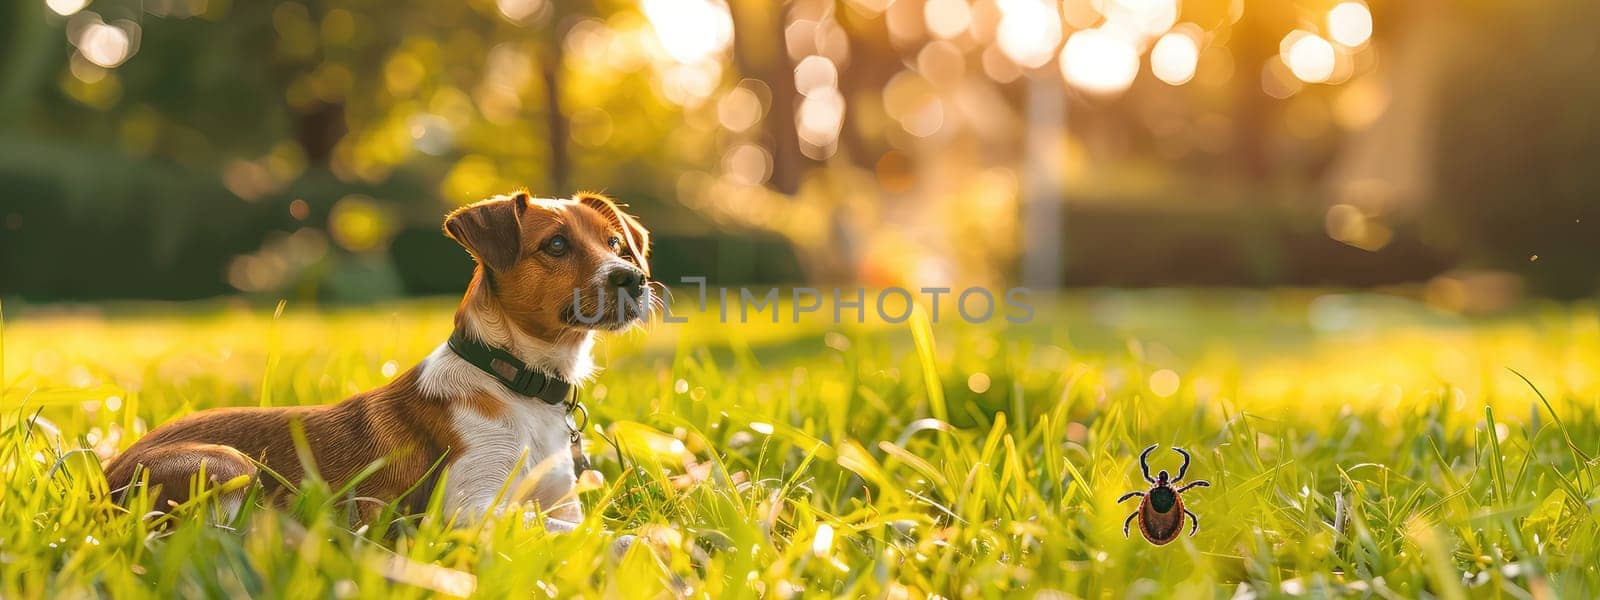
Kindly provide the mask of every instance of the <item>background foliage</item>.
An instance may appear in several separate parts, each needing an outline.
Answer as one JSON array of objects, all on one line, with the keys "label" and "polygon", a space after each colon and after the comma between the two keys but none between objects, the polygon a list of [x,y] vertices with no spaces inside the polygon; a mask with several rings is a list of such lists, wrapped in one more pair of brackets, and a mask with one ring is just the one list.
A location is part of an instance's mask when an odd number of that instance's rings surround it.
[{"label": "background foliage", "polygon": [[[1331,0],[1255,4],[1224,0],[906,1],[690,2],[651,13],[651,2],[511,0],[450,3],[55,0],[9,4],[0,71],[0,294],[39,300],[108,297],[196,298],[234,292],[335,301],[453,291],[465,260],[437,235],[438,216],[452,206],[525,185],[544,195],[599,188],[624,199],[660,232],[664,275],[703,274],[726,281],[1016,281],[1037,285],[1320,284],[1462,283],[1491,268],[1544,293],[1573,298],[1595,290],[1595,145],[1600,89],[1587,73],[1598,49],[1583,24],[1596,7],[1580,0],[1371,3],[1371,38],[1337,50],[1327,83],[1306,83],[1291,72],[1295,35],[1335,39]],[[1130,39],[1138,71],[1121,72],[1105,54],[1076,66],[1115,80],[1110,92],[1063,76],[1057,51],[1074,35],[1155,27]],[[1156,39],[1166,28],[1199,51],[1186,66],[1189,79],[1169,84],[1156,75]],[[1006,24],[1025,8],[1056,22],[1056,31]]]}]

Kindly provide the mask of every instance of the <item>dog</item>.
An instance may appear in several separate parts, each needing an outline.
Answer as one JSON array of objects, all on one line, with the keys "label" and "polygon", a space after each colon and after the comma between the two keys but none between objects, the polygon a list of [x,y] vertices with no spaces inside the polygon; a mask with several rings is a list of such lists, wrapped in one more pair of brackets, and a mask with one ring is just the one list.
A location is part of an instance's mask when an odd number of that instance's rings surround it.
[{"label": "dog", "polygon": [[[305,476],[295,439],[301,432],[316,471],[337,491],[354,481],[353,495],[378,501],[357,503],[356,518],[368,523],[390,501],[412,515],[423,510],[436,487],[443,485],[444,509],[466,523],[516,509],[525,517],[542,518],[548,530],[569,531],[584,517],[574,489],[583,460],[576,428],[570,424],[568,395],[597,372],[590,353],[598,331],[619,331],[647,321],[654,298],[650,284],[649,231],[608,197],[584,192],[564,199],[533,198],[525,190],[473,203],[448,214],[443,233],[463,246],[477,263],[455,317],[452,335],[415,366],[386,385],[331,405],[270,408],[221,408],[198,412],[154,429],[112,460],[105,473],[119,500],[144,485],[161,512],[189,500],[194,478],[204,471],[202,484],[214,486],[246,477],[259,481],[271,498],[288,496],[281,482],[298,483]],[[227,519],[236,514],[249,489],[228,485],[217,498]],[[502,489],[527,491],[497,502]]]}]

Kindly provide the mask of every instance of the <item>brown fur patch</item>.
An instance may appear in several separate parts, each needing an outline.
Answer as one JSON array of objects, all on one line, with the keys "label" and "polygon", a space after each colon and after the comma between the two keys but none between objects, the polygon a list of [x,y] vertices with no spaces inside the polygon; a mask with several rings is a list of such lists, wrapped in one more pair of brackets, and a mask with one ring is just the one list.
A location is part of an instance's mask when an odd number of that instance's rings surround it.
[{"label": "brown fur patch", "polygon": [[504,401],[489,394],[479,393],[460,400],[463,404],[485,419],[491,420],[500,419],[505,415],[506,409]]},{"label": "brown fur patch", "polygon": [[[294,446],[290,423],[298,420],[310,445],[315,470],[337,490],[375,461],[386,460],[383,467],[355,487],[355,495],[384,501],[401,500],[408,510],[421,510],[432,490],[426,483],[404,498],[406,490],[424,479],[433,465],[462,444],[450,425],[447,402],[423,397],[417,384],[418,372],[413,368],[389,384],[329,406],[269,408],[220,408],[195,413],[155,429],[113,460],[105,472],[113,490],[125,489],[134,479],[141,464],[151,470],[151,483],[164,485],[158,499],[183,502],[188,496],[187,477],[201,456],[194,451],[203,444],[229,448],[266,466],[296,486],[306,475]],[[281,487],[277,480],[263,472],[259,478],[270,493]],[[207,465],[223,463],[213,454]]]},{"label": "brown fur patch", "polygon": [[525,192],[519,192],[510,197],[481,201],[455,210],[447,216],[443,227],[446,234],[466,248],[481,263],[497,271],[509,269],[520,258],[522,246],[518,224],[530,198]]}]

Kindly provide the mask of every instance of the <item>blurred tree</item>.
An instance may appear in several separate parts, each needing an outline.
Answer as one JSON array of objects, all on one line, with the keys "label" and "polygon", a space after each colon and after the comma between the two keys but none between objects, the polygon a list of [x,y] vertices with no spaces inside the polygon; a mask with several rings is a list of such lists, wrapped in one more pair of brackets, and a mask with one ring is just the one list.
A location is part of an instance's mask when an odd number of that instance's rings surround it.
[{"label": "blurred tree", "polygon": [[1474,266],[1500,268],[1523,275],[1536,291],[1567,298],[1592,295],[1600,286],[1600,272],[1594,261],[1600,254],[1600,179],[1595,167],[1600,154],[1600,79],[1593,75],[1600,48],[1592,26],[1600,17],[1600,5],[1586,0],[1537,0],[1517,3],[1478,1],[1457,4],[1462,16],[1437,98],[1440,126],[1433,130],[1437,145],[1437,196],[1427,212],[1440,220],[1433,234],[1462,251]]}]

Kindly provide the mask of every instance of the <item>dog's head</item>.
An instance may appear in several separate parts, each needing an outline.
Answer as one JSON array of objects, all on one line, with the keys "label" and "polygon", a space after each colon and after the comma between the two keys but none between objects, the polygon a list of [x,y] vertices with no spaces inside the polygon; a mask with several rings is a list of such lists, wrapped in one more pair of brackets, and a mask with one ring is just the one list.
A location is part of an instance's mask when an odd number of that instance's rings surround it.
[{"label": "dog's head", "polygon": [[478,262],[478,282],[513,323],[538,338],[553,339],[569,331],[624,329],[647,318],[654,298],[649,284],[649,232],[608,197],[583,192],[569,199],[534,199],[525,191],[469,204],[448,214],[444,223],[445,233],[466,248]]}]

